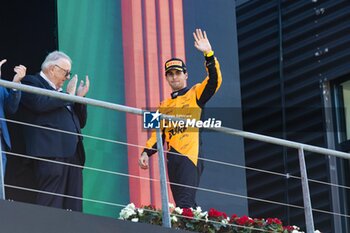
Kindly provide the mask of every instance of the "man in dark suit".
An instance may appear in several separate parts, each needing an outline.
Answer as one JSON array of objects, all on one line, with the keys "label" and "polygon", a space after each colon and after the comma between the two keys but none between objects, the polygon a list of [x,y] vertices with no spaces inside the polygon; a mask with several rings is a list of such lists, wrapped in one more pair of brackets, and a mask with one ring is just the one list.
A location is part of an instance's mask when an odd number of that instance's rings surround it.
[{"label": "man in dark suit", "polygon": [[[2,151],[8,151],[11,146],[10,138],[7,126],[5,119],[5,113],[13,114],[17,111],[21,96],[21,92],[19,90],[9,89],[9,90],[2,86],[0,86],[0,123],[1,145],[1,155],[0,164],[2,171],[0,174],[0,182],[1,186],[0,193],[0,198],[4,199],[5,197],[4,188],[3,183],[4,185],[4,177],[6,166],[6,160],[7,162],[6,154]],[[20,65],[14,68],[15,73],[16,73],[13,79],[13,82],[20,83],[26,73],[26,66]],[[1,66],[8,60],[4,59],[0,61],[0,78],[1,76]]]},{"label": "man in dark suit", "polygon": [[[26,154],[33,156],[50,160],[50,162],[37,160],[34,161],[34,170],[37,187],[40,191],[37,195],[36,202],[38,204],[77,211],[82,211],[82,202],[80,199],[82,196],[82,168],[66,165],[69,164],[83,166],[85,161],[85,154],[81,136],[77,135],[81,133],[81,128],[85,127],[87,116],[87,110],[85,105],[69,102],[51,97],[23,92],[20,104],[19,114],[23,121],[31,124],[50,128],[54,130],[40,128],[33,126],[23,126],[23,132],[25,143]],[[27,75],[21,83],[33,86],[54,91],[62,91],[62,87],[65,81],[70,78],[71,60],[64,52],[54,51],[48,55],[42,65],[40,74],[34,75]],[[77,90],[76,88],[77,80],[77,74],[67,84],[67,94],[81,96],[85,96],[89,89],[89,80],[87,75],[85,83],[82,80]]]}]

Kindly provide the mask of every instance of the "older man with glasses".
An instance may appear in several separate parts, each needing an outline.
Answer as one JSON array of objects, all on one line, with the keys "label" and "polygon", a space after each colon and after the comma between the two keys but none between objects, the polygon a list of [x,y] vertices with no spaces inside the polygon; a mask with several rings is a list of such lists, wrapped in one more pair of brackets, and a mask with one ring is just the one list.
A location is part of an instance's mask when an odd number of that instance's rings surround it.
[{"label": "older man with glasses", "polygon": [[[37,195],[36,202],[38,204],[76,211],[82,211],[82,169],[73,166],[76,165],[83,166],[85,161],[85,154],[81,136],[76,134],[81,134],[81,128],[85,127],[87,116],[87,110],[86,105],[71,102],[47,96],[23,92],[18,115],[19,115],[22,121],[50,129],[39,128],[34,126],[22,126],[25,143],[25,150],[27,155],[50,160],[48,161],[38,160],[34,160],[34,164],[35,182],[39,191]],[[81,81],[77,89],[77,74],[70,79],[72,61],[65,53],[58,51],[54,51],[47,56],[41,67],[41,73],[34,75],[27,75],[21,83],[33,86],[54,91],[62,91],[62,85],[70,78],[66,91],[69,95],[85,96],[89,89],[89,80],[87,75],[85,81]]]}]

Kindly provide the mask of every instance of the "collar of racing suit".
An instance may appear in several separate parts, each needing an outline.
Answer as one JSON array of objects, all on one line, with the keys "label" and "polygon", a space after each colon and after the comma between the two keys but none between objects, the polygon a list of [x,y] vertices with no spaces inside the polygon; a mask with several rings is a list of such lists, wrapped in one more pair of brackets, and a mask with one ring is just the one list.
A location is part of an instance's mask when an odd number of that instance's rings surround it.
[{"label": "collar of racing suit", "polygon": [[186,87],[182,89],[171,93],[172,100],[173,99],[177,97],[177,96],[181,96],[185,94],[186,94],[189,89],[190,88]]}]

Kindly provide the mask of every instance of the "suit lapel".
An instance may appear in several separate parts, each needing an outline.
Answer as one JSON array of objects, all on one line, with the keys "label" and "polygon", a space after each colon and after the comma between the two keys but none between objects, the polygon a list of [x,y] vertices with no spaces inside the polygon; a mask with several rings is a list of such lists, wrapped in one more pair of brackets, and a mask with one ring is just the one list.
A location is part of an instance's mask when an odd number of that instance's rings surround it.
[{"label": "suit lapel", "polygon": [[41,77],[39,73],[37,76],[37,77],[40,82],[44,87],[46,89],[57,91],[42,77],[42,75]]}]

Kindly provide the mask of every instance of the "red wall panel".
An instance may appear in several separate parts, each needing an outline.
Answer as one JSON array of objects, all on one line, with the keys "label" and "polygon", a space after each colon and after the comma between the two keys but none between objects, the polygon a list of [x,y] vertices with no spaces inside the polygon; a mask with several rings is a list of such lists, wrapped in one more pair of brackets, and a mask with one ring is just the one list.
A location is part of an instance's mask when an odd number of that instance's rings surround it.
[{"label": "red wall panel", "polygon": [[[158,107],[160,99],[159,86],[158,52],[157,29],[157,21],[155,4],[155,0],[149,0],[144,2],[144,10],[143,8],[144,15],[144,28],[145,36],[144,34],[145,42],[144,40],[145,48],[145,68],[146,66],[145,73],[147,82],[146,87],[146,92],[149,94],[146,96],[147,104],[147,109],[154,109]],[[151,182],[151,196],[152,204],[159,208],[161,205],[160,182]],[[159,180],[159,172],[158,157],[153,155],[150,159],[150,176],[155,179]]]},{"label": "red wall panel", "polygon": [[[165,79],[164,70],[164,65],[165,61],[172,57],[176,56],[185,60],[184,37],[182,0],[122,0],[122,16],[124,60],[124,69],[126,101],[126,105],[139,108],[154,109],[159,106],[160,101],[170,96],[171,90]],[[147,181],[134,178],[130,178],[130,201],[135,203],[138,206],[152,204],[159,208],[161,207],[160,185],[158,181]],[[151,157],[149,170],[141,170],[138,166],[138,159],[142,149],[130,146],[128,147],[129,159],[129,174],[134,175],[141,176],[159,180],[159,174],[157,154]],[[149,134],[142,127],[142,119],[133,115],[127,115],[127,137],[128,143],[144,146]],[[169,186],[170,201],[173,202]]]},{"label": "red wall panel", "polygon": [[[125,104],[128,106],[141,108],[146,105],[145,81],[144,76],[145,76],[144,67],[144,57],[142,21],[141,4],[141,0],[122,0],[122,28],[123,36],[124,64],[125,92]],[[130,177],[130,202],[134,202],[137,206],[150,203],[150,190],[149,181]],[[141,116],[127,114],[126,122],[127,126],[127,137],[128,143],[139,145],[146,140],[148,134],[140,132],[143,126]],[[132,146],[128,146],[128,156],[129,174],[132,175],[145,177],[149,177],[149,172],[138,168],[138,158],[140,154],[140,149]]]}]

